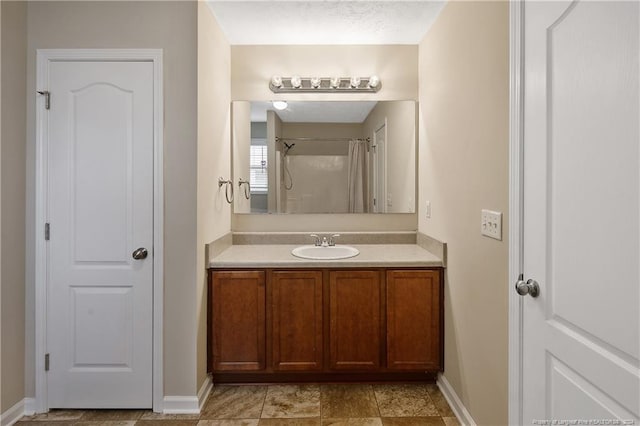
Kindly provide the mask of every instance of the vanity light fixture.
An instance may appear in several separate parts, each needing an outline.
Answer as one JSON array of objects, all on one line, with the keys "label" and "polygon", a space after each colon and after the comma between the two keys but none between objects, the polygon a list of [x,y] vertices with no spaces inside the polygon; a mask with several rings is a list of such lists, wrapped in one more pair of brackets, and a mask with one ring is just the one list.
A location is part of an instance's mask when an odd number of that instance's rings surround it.
[{"label": "vanity light fixture", "polygon": [[321,86],[321,79],[317,77],[312,77],[310,80],[310,84],[312,88],[317,89]]},{"label": "vanity light fixture", "polygon": [[278,76],[279,75],[274,75],[271,79],[271,84],[272,86],[277,88],[281,88],[283,85],[282,77]]},{"label": "vanity light fixture", "polygon": [[290,80],[291,86],[295,89],[299,89],[302,85],[302,80],[300,76],[295,75],[290,78]]},{"label": "vanity light fixture", "polygon": [[368,87],[372,88],[376,88],[380,83],[380,79],[376,75],[372,75],[369,79],[368,83]]},{"label": "vanity light fixture", "polygon": [[286,109],[288,105],[286,101],[272,101],[272,104],[274,108],[278,110],[282,110]]},{"label": "vanity light fixture", "polygon": [[352,93],[356,92],[363,93],[374,93],[379,91],[382,85],[379,77],[375,75],[368,77],[360,77],[356,76],[348,77],[301,77],[296,74],[291,77],[284,77],[276,76],[272,77],[269,84],[270,90],[274,93],[308,93],[312,92],[319,93],[339,93],[337,92]]}]

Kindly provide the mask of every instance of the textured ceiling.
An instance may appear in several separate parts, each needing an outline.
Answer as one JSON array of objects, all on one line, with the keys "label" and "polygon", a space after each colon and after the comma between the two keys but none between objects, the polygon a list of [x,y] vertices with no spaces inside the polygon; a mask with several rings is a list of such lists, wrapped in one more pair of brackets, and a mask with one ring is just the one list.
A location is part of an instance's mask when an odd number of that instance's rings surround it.
[{"label": "textured ceiling", "polygon": [[324,101],[320,102],[304,101],[289,101],[286,110],[275,110],[271,102],[254,102],[251,102],[251,122],[266,122],[266,110],[274,110],[283,122],[320,123],[361,123],[366,119],[370,112],[376,105],[377,101]]},{"label": "textured ceiling", "polygon": [[328,44],[418,44],[444,5],[444,1],[426,1],[422,0],[406,1],[245,1],[236,0],[230,1],[208,0],[208,3],[227,37],[231,45]]}]

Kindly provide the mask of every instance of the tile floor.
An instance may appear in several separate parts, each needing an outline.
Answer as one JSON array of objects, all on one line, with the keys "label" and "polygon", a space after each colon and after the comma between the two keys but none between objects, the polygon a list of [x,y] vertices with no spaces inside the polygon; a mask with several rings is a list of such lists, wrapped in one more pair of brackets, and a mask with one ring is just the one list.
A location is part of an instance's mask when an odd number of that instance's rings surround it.
[{"label": "tile floor", "polygon": [[128,426],[139,425],[180,426],[194,425],[201,426],[390,426],[425,425],[459,426],[458,422],[437,386],[432,384],[328,385],[252,385],[248,386],[218,385],[214,387],[200,415],[163,415],[143,410],[52,410],[50,413],[22,418],[16,425],[83,425],[87,426],[116,425]]}]

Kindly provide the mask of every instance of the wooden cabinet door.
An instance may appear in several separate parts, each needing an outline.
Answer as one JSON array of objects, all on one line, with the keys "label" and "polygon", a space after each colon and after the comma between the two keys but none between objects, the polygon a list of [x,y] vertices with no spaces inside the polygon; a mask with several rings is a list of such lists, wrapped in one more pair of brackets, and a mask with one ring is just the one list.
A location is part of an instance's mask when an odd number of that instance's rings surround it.
[{"label": "wooden cabinet door", "polygon": [[376,271],[330,271],[329,276],[329,291],[330,317],[329,336],[330,357],[329,364],[331,369],[348,370],[374,370],[380,367],[381,305],[380,273]]},{"label": "wooden cabinet door", "polygon": [[387,368],[397,370],[429,370],[436,371],[441,370],[442,365],[441,316],[441,284],[440,271],[434,270],[399,270],[395,271],[387,271],[386,289],[387,331]]},{"label": "wooden cabinet door", "polygon": [[322,369],[323,352],[322,347],[323,320],[322,309],[322,271],[274,271],[271,276],[272,314],[272,349],[273,369],[281,371],[318,370]]},{"label": "wooden cabinet door", "polygon": [[212,276],[212,290],[211,295],[213,342],[212,348],[213,366],[213,371],[246,370],[261,370],[265,368],[265,271],[213,271]]}]

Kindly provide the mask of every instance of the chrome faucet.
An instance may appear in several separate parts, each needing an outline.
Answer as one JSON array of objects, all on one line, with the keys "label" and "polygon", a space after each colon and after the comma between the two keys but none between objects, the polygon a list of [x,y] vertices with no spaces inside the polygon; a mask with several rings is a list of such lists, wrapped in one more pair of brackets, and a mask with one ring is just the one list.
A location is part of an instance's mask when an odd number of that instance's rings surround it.
[{"label": "chrome faucet", "polygon": [[313,237],[315,239],[314,244],[316,246],[321,246],[321,241],[319,235],[315,234],[310,234],[310,237]]},{"label": "chrome faucet", "polygon": [[334,234],[330,237],[328,245],[331,246],[335,246],[336,244],[335,239],[336,237],[340,237],[340,234]]}]

